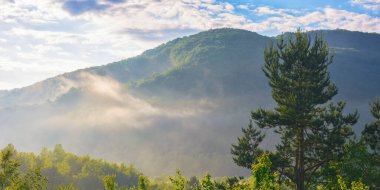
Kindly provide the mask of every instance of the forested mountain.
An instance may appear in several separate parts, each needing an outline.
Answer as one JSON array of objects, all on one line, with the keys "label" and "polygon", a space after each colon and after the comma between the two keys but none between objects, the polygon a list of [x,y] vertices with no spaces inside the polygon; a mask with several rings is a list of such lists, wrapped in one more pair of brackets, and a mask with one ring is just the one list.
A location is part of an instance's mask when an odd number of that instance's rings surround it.
[{"label": "forested mountain", "polygon": [[[233,175],[246,174],[250,171],[236,167],[233,163],[230,154],[230,145],[240,133],[241,127],[248,123],[249,111],[261,107],[271,107],[274,103],[271,99],[268,83],[261,69],[264,63],[263,54],[265,47],[276,41],[277,37],[268,37],[244,30],[230,29],[218,29],[204,32],[170,41],[135,57],[106,65],[76,71],[45,80],[27,87],[0,93],[0,120],[1,124],[0,145],[11,143],[23,150],[37,150],[46,145],[50,147],[59,143],[71,151],[78,153],[86,153],[109,160],[134,164],[148,175],[155,175],[172,173],[180,167],[186,175],[200,175],[209,170],[214,175]],[[368,103],[380,94],[380,58],[379,51],[380,35],[342,30],[308,32],[312,38],[317,33],[322,33],[335,54],[334,62],[330,67],[331,80],[337,83],[339,91],[336,100],[345,100],[350,111],[358,108],[361,118],[355,129],[361,130],[369,117]],[[264,143],[266,148],[274,147],[277,137],[269,135],[270,139]]]}]

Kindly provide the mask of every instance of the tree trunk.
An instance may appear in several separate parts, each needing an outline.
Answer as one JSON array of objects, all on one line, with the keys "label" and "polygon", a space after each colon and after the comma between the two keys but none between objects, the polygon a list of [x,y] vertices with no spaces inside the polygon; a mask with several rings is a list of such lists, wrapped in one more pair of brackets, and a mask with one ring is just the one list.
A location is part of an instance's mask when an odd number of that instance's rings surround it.
[{"label": "tree trunk", "polygon": [[304,178],[305,178],[304,173],[305,175],[304,168],[304,131],[301,127],[298,131],[297,135],[298,141],[297,154],[296,158],[295,175],[296,189],[299,190],[303,190],[305,189],[304,182],[305,181]]}]

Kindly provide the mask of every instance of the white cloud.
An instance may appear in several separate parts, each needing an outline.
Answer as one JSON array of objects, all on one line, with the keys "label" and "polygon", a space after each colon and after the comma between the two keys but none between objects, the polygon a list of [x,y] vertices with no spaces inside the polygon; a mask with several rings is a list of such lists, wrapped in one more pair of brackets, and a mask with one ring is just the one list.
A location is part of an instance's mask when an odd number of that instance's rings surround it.
[{"label": "white cloud", "polygon": [[0,89],[10,89],[14,88],[14,84],[13,83],[0,81]]},{"label": "white cloud", "polygon": [[6,21],[14,23],[20,22],[23,23],[36,23],[40,24],[45,23],[52,23],[61,21],[63,19],[71,19],[69,14],[63,10],[58,2],[50,0],[42,0],[36,1],[22,0],[18,0],[11,3],[1,3],[0,10],[0,21]]},{"label": "white cloud", "polygon": [[271,9],[270,7],[266,6],[260,6],[262,7],[258,7],[252,11],[254,13],[259,16],[270,15],[277,15],[286,16],[290,14],[291,15],[297,14],[301,14],[304,12],[292,9]]},{"label": "white cloud", "polygon": [[279,10],[271,9],[269,7],[263,6],[265,7],[259,7],[253,10],[253,12],[258,13],[256,14],[260,16],[265,15],[280,15],[284,14],[283,11]]},{"label": "white cloud", "polygon": [[[153,0],[131,1],[110,5],[107,9],[100,11],[88,11],[78,15],[72,15],[63,9],[63,1],[51,0],[42,0],[38,1],[20,0],[8,4],[3,1],[0,7],[0,57],[6,57],[8,61],[0,63],[1,69],[15,71],[22,68],[22,79],[32,83],[57,73],[57,69],[63,72],[70,71],[88,66],[100,65],[137,55],[143,51],[154,47],[169,40],[205,30],[224,27],[229,27],[245,29],[266,34],[278,34],[283,31],[293,31],[300,26],[306,29],[332,29],[339,28],[353,30],[359,30],[367,32],[379,32],[379,18],[353,12],[326,7],[313,10],[276,9],[266,6],[256,7],[251,4],[233,5],[229,3],[210,0],[187,0],[179,1],[175,0],[159,1]],[[254,20],[247,15],[237,13],[236,9],[253,9],[251,13],[261,17],[260,20]],[[35,78],[36,72],[47,72],[51,71],[49,75],[43,74],[39,79]],[[30,74],[33,80],[25,80]],[[14,79],[19,80],[21,73]],[[374,4],[375,0],[371,0]]]},{"label": "white cloud", "polygon": [[380,0],[351,0],[351,5],[356,6],[360,6],[364,8],[369,10],[376,11],[380,9]]},{"label": "white cloud", "polygon": [[43,40],[46,44],[80,44],[87,40],[85,36],[85,35],[71,33],[65,32],[40,30],[36,30],[25,28],[13,28],[5,33],[9,36],[14,36],[32,38],[39,40]]},{"label": "white cloud", "polygon": [[303,28],[307,30],[326,29],[334,29],[338,28],[356,31],[358,30],[368,32],[380,32],[380,18],[374,17],[364,14],[357,13],[344,10],[341,10],[328,7],[314,11],[304,12],[303,13],[292,10],[275,9],[271,9],[267,7],[262,8],[257,8],[256,11],[259,14],[277,14],[277,16],[272,16],[260,22],[253,22],[246,24],[243,28],[254,31],[263,32],[272,30],[277,31],[294,31],[299,27]]},{"label": "white cloud", "polygon": [[245,10],[248,10],[249,9],[249,5],[243,4],[239,5],[238,4],[237,8]]},{"label": "white cloud", "polygon": [[232,4],[228,3],[225,4],[225,9],[229,12],[233,12],[234,8],[234,6]]}]

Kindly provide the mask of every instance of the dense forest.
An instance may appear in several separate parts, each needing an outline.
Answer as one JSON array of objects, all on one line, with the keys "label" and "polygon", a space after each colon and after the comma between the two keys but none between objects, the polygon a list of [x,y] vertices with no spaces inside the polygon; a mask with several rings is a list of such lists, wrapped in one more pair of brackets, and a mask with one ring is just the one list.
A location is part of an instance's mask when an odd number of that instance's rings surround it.
[{"label": "dense forest", "polygon": [[[272,162],[268,153],[263,153],[255,162],[252,166],[252,175],[247,177],[223,177],[211,178],[211,175],[207,173],[202,177],[194,177],[188,178],[182,175],[179,170],[172,176],[164,176],[149,178],[144,175],[131,165],[127,166],[120,164],[110,163],[103,160],[90,158],[88,155],[80,156],[66,152],[61,145],[56,145],[54,149],[50,150],[43,148],[40,154],[17,152],[12,145],[9,145],[1,151],[0,184],[0,189],[15,190],[21,189],[26,190],[32,189],[37,190],[43,189],[62,190],[97,189],[114,190],[126,190],[130,189],[141,190],[183,190],[187,189],[204,190],[249,190],[253,189],[268,190],[293,189],[294,187],[289,181],[282,179],[280,175],[272,170]],[[363,141],[357,142],[352,141],[345,146],[345,156],[339,161],[331,163],[320,177],[327,179],[327,183],[321,184],[311,189],[317,189],[321,190],[328,189],[354,190],[377,189],[380,185],[378,180],[380,176],[378,161],[376,166],[375,158],[368,150]]]},{"label": "dense forest", "polygon": [[[249,125],[242,129],[242,136],[237,138],[237,144],[232,144],[231,149],[232,158],[237,165],[251,170],[251,175],[243,177],[239,176],[230,177],[214,178],[208,173],[201,177],[195,177],[188,178],[182,175],[179,169],[173,176],[148,177],[131,165],[109,163],[103,160],[95,159],[85,156],[79,156],[66,152],[61,145],[56,145],[53,150],[44,149],[38,154],[17,152],[13,145],[9,145],[2,150],[0,156],[0,189],[14,190],[19,189],[104,189],[108,190],[125,189],[136,189],[140,190],[155,189],[167,189],[182,190],[186,189],[205,190],[269,190],[292,189],[302,190],[307,189],[334,189],[349,190],[380,189],[380,99],[374,100],[370,105],[370,111],[373,117],[373,121],[365,125],[361,135],[355,135],[352,127],[357,123],[359,116],[357,112],[349,113],[345,111],[346,102],[334,102],[333,97],[338,94],[338,88],[330,79],[328,68],[333,62],[333,57],[327,44],[321,36],[317,35],[312,38],[306,33],[298,31],[293,37],[280,37],[276,45],[271,45],[265,49],[263,71],[268,80],[276,106],[272,110],[260,108],[251,112],[251,119]],[[275,131],[281,140],[273,150],[262,149],[261,145],[267,129]]]}]

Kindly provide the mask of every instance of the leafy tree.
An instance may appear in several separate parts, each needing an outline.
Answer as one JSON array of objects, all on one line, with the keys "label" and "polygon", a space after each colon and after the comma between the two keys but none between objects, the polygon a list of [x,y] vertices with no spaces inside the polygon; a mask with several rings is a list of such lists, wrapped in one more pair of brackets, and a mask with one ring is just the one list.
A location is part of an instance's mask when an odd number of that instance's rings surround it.
[{"label": "leafy tree", "polygon": [[342,159],[331,161],[325,166],[315,175],[319,176],[313,179],[317,181],[324,181],[323,186],[327,189],[339,189],[340,185],[337,183],[338,179],[337,176],[340,176],[349,182],[354,181],[360,181],[367,185],[371,187],[376,187],[380,185],[378,181],[380,177],[379,166],[374,161],[373,157],[366,146],[361,142],[351,141],[346,145],[344,147],[344,153],[341,158]]},{"label": "leafy tree", "polygon": [[0,189],[4,189],[9,186],[13,184],[17,179],[19,176],[19,170],[20,162],[15,157],[17,153],[13,145],[10,144],[0,152]]},{"label": "leafy tree", "polygon": [[253,126],[252,121],[251,119],[247,128],[242,128],[243,135],[242,138],[238,137],[238,144],[232,144],[231,153],[233,155],[233,159],[235,163],[239,166],[245,167],[246,168],[251,169],[253,162],[254,164],[254,159],[258,157],[262,154],[263,151],[259,148],[259,144],[261,143],[265,136],[265,135],[261,133],[261,131]]},{"label": "leafy tree", "polygon": [[20,169],[21,163],[20,165],[20,160],[17,156],[17,152],[13,146],[10,144],[0,152],[0,189],[16,190],[37,190],[46,189],[47,182],[47,178],[42,175],[40,168],[28,169],[26,173],[21,172]]},{"label": "leafy tree", "polygon": [[332,189],[341,190],[369,190],[369,187],[364,184],[359,180],[360,181],[352,181],[351,184],[351,188],[348,187],[345,181],[342,176],[338,175],[336,176],[337,180],[335,182],[337,186],[337,188],[329,188],[325,186],[321,185],[319,185],[315,188],[318,190],[328,190]]},{"label": "leafy tree", "polygon": [[269,156],[267,153],[263,153],[258,159],[258,163],[253,165],[252,166],[252,180],[251,189],[264,190],[275,190],[280,189],[283,187],[278,183],[279,179],[279,178],[277,174],[271,172],[271,166],[272,162],[270,161]]},{"label": "leafy tree", "polygon": [[353,181],[351,184],[351,188],[348,188],[345,181],[344,181],[342,177],[338,175],[338,182],[340,186],[341,190],[367,190],[370,188],[359,181]]},{"label": "leafy tree", "polygon": [[103,176],[104,185],[106,190],[116,190],[118,185],[117,186],[116,179],[116,175],[108,175],[104,177]]},{"label": "leafy tree", "polygon": [[177,169],[175,178],[169,177],[170,180],[173,185],[174,185],[173,190],[185,190],[185,189],[187,186],[189,182],[186,178],[182,176],[180,171],[178,170]]},{"label": "leafy tree", "polygon": [[289,179],[296,184],[296,190],[304,190],[307,183],[311,181],[316,171],[326,164],[330,161],[338,158],[343,152],[343,146],[353,134],[351,126],[357,122],[358,115],[355,113],[346,115],[342,114],[346,103],[341,102],[334,104],[329,101],[337,94],[337,88],[330,80],[328,70],[328,66],[332,63],[333,58],[330,54],[328,46],[321,36],[316,35],[313,43],[307,34],[299,30],[285,42],[284,36],[279,39],[276,48],[273,44],[265,50],[265,64],[263,70],[266,76],[269,80],[269,84],[272,89],[272,96],[278,105],[272,111],[261,109],[252,112],[251,117],[260,128],[271,128],[280,135],[281,141],[276,148],[276,152],[272,153],[276,156],[276,161],[273,165],[281,175]]},{"label": "leafy tree", "polygon": [[371,123],[366,125],[362,133],[361,139],[359,141],[353,140],[344,146],[344,152],[340,158],[333,161],[330,161],[328,165],[322,169],[320,173],[318,173],[320,179],[325,177],[325,181],[329,181],[326,185],[327,188],[331,189],[339,187],[339,184],[335,183],[338,180],[336,176],[340,176],[348,181],[360,181],[369,186],[370,188],[375,189],[380,186],[380,183],[378,179],[380,179],[380,163],[378,151],[375,149],[379,146],[379,142],[378,135],[380,134],[379,121],[378,116],[380,116],[380,103],[378,99],[369,105],[371,105],[371,111],[374,116],[376,120]]},{"label": "leafy tree", "polygon": [[14,185],[16,187],[13,189],[24,190],[37,190],[46,189],[48,180],[47,181],[47,177],[43,176],[39,167],[35,169],[29,169],[26,174],[22,177],[20,177]]},{"label": "leafy tree", "polygon": [[211,179],[211,175],[208,173],[206,173],[200,181],[200,185],[197,185],[195,188],[195,190],[213,190],[215,189],[215,185],[213,181]]},{"label": "leafy tree", "polygon": [[142,174],[139,175],[138,184],[138,190],[150,190],[150,188],[149,183],[150,183],[148,178]]},{"label": "leafy tree", "polygon": [[271,160],[270,162],[269,157],[265,152],[263,155],[258,158],[258,163],[253,165],[252,166],[253,183],[254,189],[263,190],[271,189],[271,186],[275,183],[275,179],[273,174],[272,176],[270,172]]},{"label": "leafy tree", "polygon": [[215,189],[220,190],[224,190],[241,189],[245,188],[243,186],[239,184],[240,180],[244,179],[242,178],[244,177],[223,177],[220,182],[215,182]]}]

